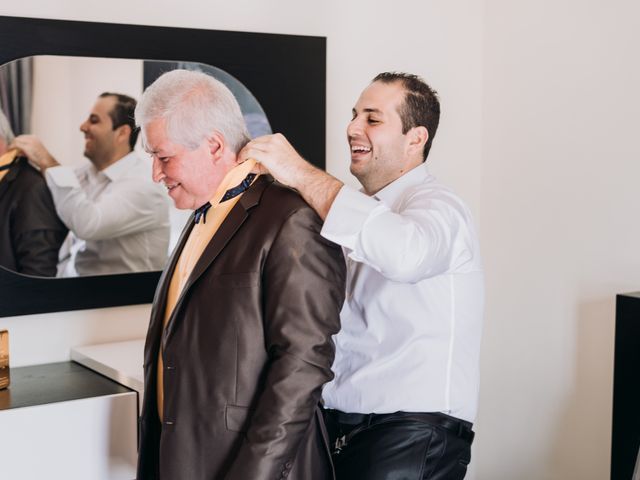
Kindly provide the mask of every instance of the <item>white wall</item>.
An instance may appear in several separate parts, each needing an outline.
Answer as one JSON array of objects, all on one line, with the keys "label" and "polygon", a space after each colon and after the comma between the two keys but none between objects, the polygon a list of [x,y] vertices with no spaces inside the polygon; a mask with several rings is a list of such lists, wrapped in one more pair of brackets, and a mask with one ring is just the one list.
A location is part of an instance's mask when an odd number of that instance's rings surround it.
[{"label": "white wall", "polygon": [[[640,261],[632,248],[639,244],[640,228],[630,222],[637,210],[638,146],[632,139],[639,109],[637,53],[630,50],[639,44],[638,7],[630,1],[604,2],[570,0],[510,2],[504,0],[422,1],[373,2],[364,0],[319,2],[238,0],[234,2],[184,0],[179,7],[172,1],[51,2],[37,0],[28,4],[3,6],[0,13],[21,16],[327,36],[327,169],[348,182],[347,154],[344,130],[359,91],[377,71],[394,69],[411,71],[425,76],[441,93],[444,115],[432,154],[433,171],[468,200],[480,226],[487,276],[488,301],[483,349],[481,399],[471,479],[600,479],[608,477],[609,459],[614,293],[640,288]],[[84,328],[95,329],[95,338],[102,337],[107,320],[115,332],[128,320],[138,325],[143,307],[88,312],[88,327],[73,313],[0,320],[26,332],[29,324],[46,336],[52,327],[66,327],[72,337]],[[16,350],[35,348],[43,342],[37,338],[12,347]]]},{"label": "white wall", "polygon": [[640,3],[629,1],[602,2],[570,0],[511,2],[507,0],[488,0],[485,18],[484,102],[481,225],[488,288],[486,325],[483,348],[481,405],[478,430],[489,439],[478,441],[476,467],[482,479],[609,479],[615,293],[640,290],[640,226],[637,221],[639,212],[640,146],[638,142],[640,102]]}]

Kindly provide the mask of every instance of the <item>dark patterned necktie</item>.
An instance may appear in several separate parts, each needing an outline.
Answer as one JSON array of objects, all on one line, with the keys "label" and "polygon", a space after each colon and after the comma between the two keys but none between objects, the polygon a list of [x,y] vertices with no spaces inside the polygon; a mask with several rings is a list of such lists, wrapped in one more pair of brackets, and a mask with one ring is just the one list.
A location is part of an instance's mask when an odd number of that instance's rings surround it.
[{"label": "dark patterned necktie", "polygon": [[195,224],[199,223],[201,218],[203,220],[203,224],[206,224],[206,214],[209,209],[212,206],[210,202],[206,202],[205,204],[195,210],[194,219]]},{"label": "dark patterned necktie", "polygon": [[[255,173],[249,173],[242,182],[238,185],[226,191],[220,202],[221,203],[231,199],[242,193],[248,189],[256,175]],[[206,213],[212,206],[210,202],[207,202],[203,205],[195,210],[194,221],[197,225],[199,222],[201,218],[204,224],[206,224]]]}]

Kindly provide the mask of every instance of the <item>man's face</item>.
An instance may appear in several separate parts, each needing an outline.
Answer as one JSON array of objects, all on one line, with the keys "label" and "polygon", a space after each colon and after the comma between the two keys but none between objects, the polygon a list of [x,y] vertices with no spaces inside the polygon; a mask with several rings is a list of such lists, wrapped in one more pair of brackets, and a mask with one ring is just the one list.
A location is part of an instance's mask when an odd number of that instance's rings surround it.
[{"label": "man's face", "polygon": [[83,133],[85,138],[85,146],[84,155],[90,160],[94,162],[109,158],[114,152],[116,145],[116,131],[113,130],[113,123],[109,114],[116,105],[116,98],[110,96],[98,98],[93,107],[88,118],[81,124],[80,129]]},{"label": "man's face", "polygon": [[374,82],[363,91],[353,110],[353,117],[347,128],[347,132],[351,153],[351,160],[350,171],[371,194],[379,190],[400,176],[405,162],[407,138],[402,132],[402,123],[397,110],[405,99],[405,91],[399,82],[390,83]]},{"label": "man's face", "polygon": [[171,142],[167,137],[164,119],[156,119],[144,126],[145,136],[145,150],[152,155],[153,163],[153,181],[162,182],[166,187],[177,208],[182,209],[194,209],[198,208],[211,199],[226,172],[216,166],[214,159],[215,147],[206,138],[195,150],[190,150],[183,145]]}]

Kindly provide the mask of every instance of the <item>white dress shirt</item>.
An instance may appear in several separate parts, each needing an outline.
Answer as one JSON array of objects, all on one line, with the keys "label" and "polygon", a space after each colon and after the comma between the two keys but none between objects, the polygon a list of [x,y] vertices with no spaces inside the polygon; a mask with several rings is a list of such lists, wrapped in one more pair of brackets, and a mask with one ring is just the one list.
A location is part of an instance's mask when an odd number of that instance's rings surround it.
[{"label": "white dress shirt", "polygon": [[65,166],[50,167],[45,172],[45,177],[53,198],[57,213],[70,230],[73,238],[68,257],[60,263],[58,276],[92,275],[157,270],[163,269],[168,256],[169,230],[169,200],[162,186],[154,183],[151,178],[151,163],[132,152],[100,172],[92,163],[75,170]]},{"label": "white dress shirt", "polygon": [[435,180],[424,164],[408,172],[371,197],[346,186],[341,189],[329,212],[322,231],[322,236],[343,246],[347,263],[346,299],[341,313],[342,329],[334,338],[337,350],[333,368],[336,378],[324,387],[323,396],[326,407],[352,413],[441,412],[472,422],[476,416],[479,376],[479,355],[484,298],[483,276],[476,232],[468,209],[456,195]]}]

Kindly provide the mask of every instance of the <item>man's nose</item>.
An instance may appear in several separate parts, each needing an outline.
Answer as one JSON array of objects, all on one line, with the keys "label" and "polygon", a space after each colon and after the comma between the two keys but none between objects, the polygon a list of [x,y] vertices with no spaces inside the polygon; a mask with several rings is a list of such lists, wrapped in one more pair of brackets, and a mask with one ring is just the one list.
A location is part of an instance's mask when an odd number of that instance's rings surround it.
[{"label": "man's nose", "polygon": [[89,122],[85,121],[81,123],[80,127],[80,131],[84,133],[86,133],[87,129],[87,125],[88,123]]},{"label": "man's nose", "polygon": [[354,119],[348,124],[347,129],[347,134],[349,139],[353,137],[355,137],[362,134],[362,129],[361,122],[358,121],[358,119]]},{"label": "man's nose", "polygon": [[158,183],[164,178],[164,174],[162,170],[162,164],[155,155],[152,158],[152,178],[154,182]]}]

